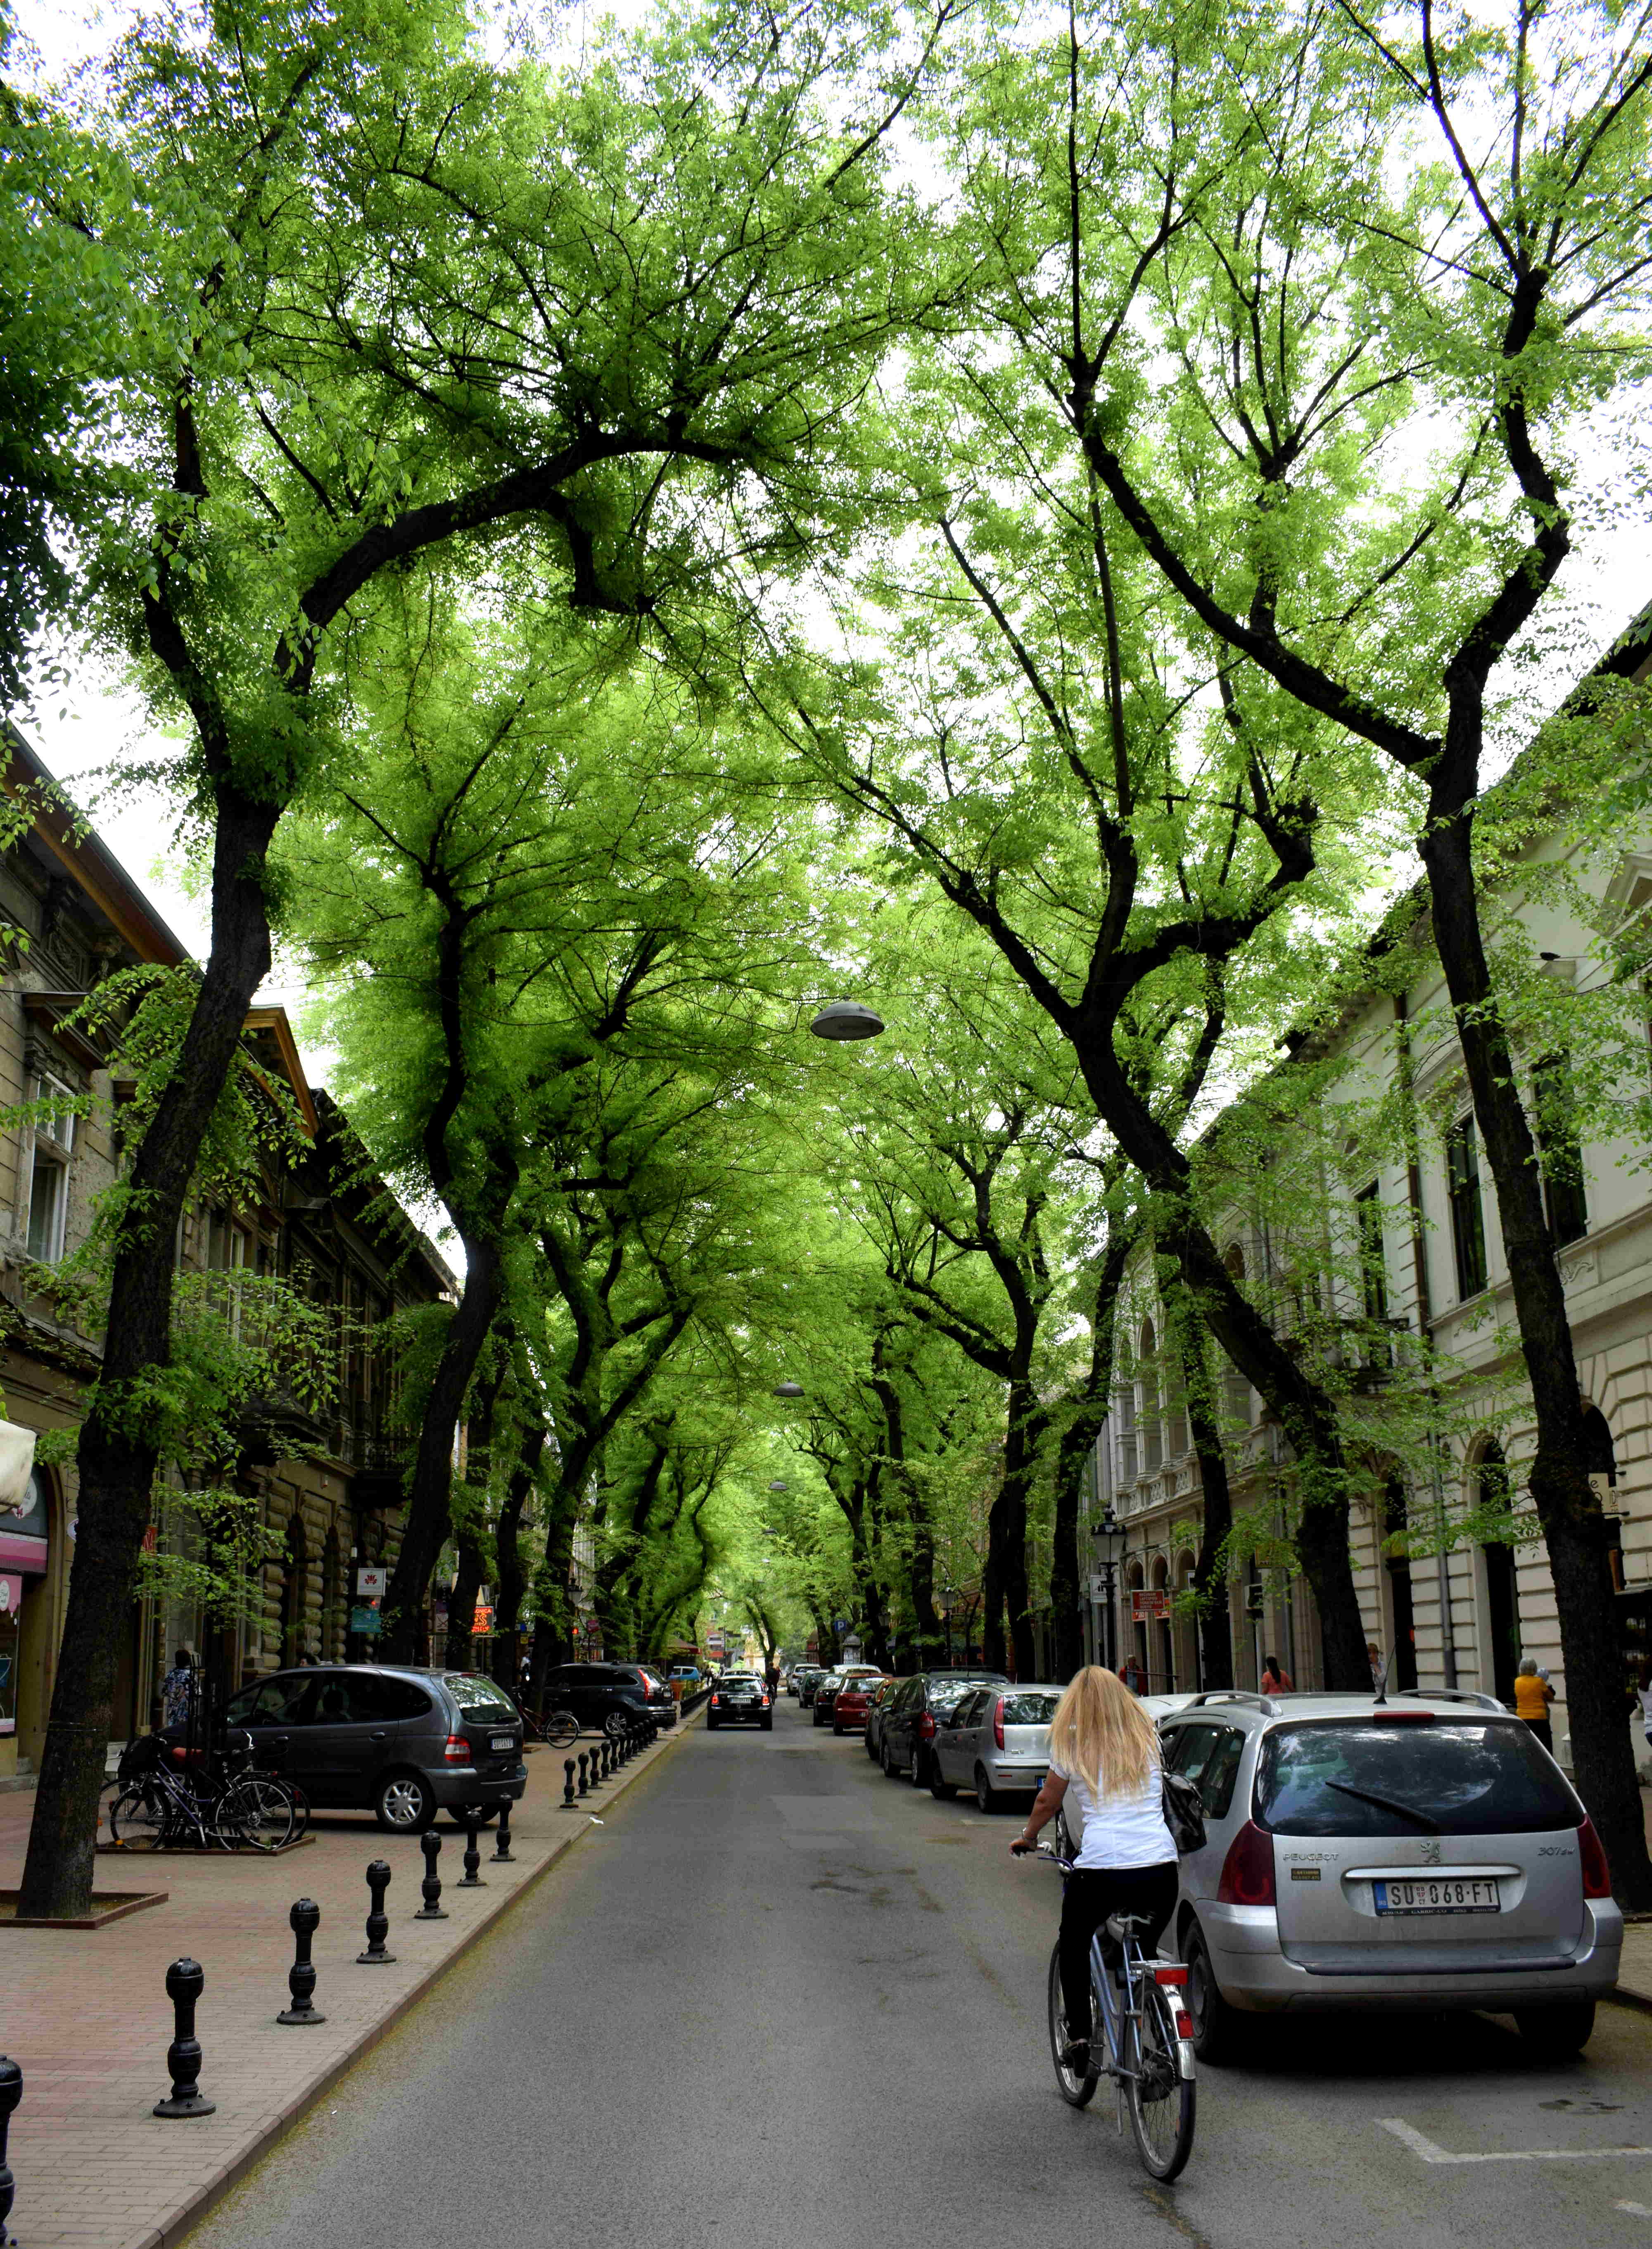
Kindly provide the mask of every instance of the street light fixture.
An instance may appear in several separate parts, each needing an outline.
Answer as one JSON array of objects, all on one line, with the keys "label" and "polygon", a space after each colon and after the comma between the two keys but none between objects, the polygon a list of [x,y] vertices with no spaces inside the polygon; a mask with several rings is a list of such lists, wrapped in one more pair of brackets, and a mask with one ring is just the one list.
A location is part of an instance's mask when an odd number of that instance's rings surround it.
[{"label": "street light fixture", "polygon": [[871,1008],[857,1001],[840,1000],[828,1002],[814,1018],[809,1028],[814,1036],[835,1042],[858,1041],[873,1037],[884,1032],[885,1024]]},{"label": "street light fixture", "polygon": [[783,1493],[788,1489],[788,1484],[782,1480],[772,1480],[767,1488],[772,1492]]},{"label": "street light fixture", "polygon": [[802,1386],[795,1382],[788,1380],[775,1386],[771,1393],[776,1399],[790,1400],[802,1398],[805,1394]]},{"label": "street light fixture", "polygon": [[1128,1532],[1118,1520],[1110,1500],[1099,1522],[1091,1525],[1091,1535],[1098,1543],[1098,1555],[1104,1575],[1104,1597],[1106,1621],[1106,1652],[1105,1660],[1109,1668],[1116,1668],[1115,1580],[1117,1569],[1127,1544]]}]

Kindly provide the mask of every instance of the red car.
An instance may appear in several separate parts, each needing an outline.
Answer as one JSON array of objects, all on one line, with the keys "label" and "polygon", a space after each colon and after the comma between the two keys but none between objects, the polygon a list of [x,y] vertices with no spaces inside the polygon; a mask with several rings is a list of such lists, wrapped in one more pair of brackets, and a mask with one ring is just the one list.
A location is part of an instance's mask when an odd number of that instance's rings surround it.
[{"label": "red car", "polygon": [[867,1715],[873,1696],[885,1682],[881,1676],[855,1678],[846,1682],[838,1693],[834,1708],[833,1733],[840,1737],[851,1730],[864,1735]]}]

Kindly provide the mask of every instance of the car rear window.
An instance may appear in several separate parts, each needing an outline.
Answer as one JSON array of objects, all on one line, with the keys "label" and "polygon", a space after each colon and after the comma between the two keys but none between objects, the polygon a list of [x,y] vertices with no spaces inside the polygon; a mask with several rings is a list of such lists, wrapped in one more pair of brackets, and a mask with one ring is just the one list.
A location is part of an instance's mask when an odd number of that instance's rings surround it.
[{"label": "car rear window", "polygon": [[1059,1693],[1020,1693],[1002,1697],[1002,1722],[1007,1725],[1049,1725],[1060,1699]]},{"label": "car rear window", "polygon": [[1370,1720],[1310,1723],[1271,1729],[1264,1741],[1258,1767],[1254,1817],[1263,1829],[1311,1837],[1392,1837],[1421,1833],[1487,1834],[1550,1832],[1577,1826],[1582,1815],[1573,1796],[1522,1722],[1452,1719],[1432,1723]]},{"label": "car rear window", "polygon": [[517,1705],[496,1682],[480,1675],[449,1675],[445,1682],[464,1718],[485,1721],[506,1717],[513,1721],[519,1717]]}]

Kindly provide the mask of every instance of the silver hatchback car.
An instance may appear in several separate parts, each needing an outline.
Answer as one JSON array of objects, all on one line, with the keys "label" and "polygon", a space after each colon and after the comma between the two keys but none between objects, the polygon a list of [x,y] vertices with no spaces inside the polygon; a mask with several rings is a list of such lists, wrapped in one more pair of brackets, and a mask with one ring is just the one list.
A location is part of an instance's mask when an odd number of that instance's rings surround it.
[{"label": "silver hatchback car", "polygon": [[1050,1722],[1063,1689],[1057,1685],[1002,1683],[980,1687],[966,1694],[948,1716],[939,1717],[931,1746],[930,1787],[937,1798],[951,1798],[960,1787],[973,1792],[982,1812],[995,1812],[1007,1794],[1036,1794],[1047,1771]]},{"label": "silver hatchback car", "polygon": [[1166,1764],[1197,1784],[1206,1808],[1206,1847],[1182,1859],[1175,1930],[1201,2059],[1220,2060],[1242,2040],[1246,2013],[1328,2009],[1507,2011],[1551,2052],[1576,2052],[1592,2032],[1595,2001],[1616,1983],[1623,1928],[1600,1842],[1573,1790],[1526,1726],[1489,1695],[1424,1689],[1378,1703],[1368,1695],[1294,1695],[1272,1698],[1236,1691],[1206,1693],[1160,1724]]}]

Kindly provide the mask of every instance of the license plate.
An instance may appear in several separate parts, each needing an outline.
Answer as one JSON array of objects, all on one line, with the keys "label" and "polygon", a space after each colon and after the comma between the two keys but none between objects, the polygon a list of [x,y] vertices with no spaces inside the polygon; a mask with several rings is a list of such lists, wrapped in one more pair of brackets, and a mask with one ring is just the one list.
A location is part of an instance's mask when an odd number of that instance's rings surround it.
[{"label": "license plate", "polygon": [[494,1751],[507,1751],[515,1746],[513,1736],[507,1734],[492,1736],[490,1740],[490,1749]]},{"label": "license plate", "polygon": [[1500,1911],[1500,1896],[1497,1881],[1489,1878],[1435,1877],[1413,1880],[1379,1881],[1373,1884],[1378,1913],[1455,1914],[1470,1913],[1495,1913]]}]

